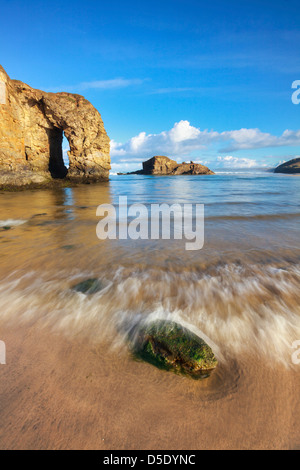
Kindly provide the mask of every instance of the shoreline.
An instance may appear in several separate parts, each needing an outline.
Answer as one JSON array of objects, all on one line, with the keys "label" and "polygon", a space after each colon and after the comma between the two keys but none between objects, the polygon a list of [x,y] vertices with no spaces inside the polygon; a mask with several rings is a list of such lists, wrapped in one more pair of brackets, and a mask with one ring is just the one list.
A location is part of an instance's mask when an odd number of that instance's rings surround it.
[{"label": "shoreline", "polygon": [[[51,178],[50,176],[38,175],[35,174],[33,178],[27,182],[26,178],[22,184],[14,184],[10,182],[8,177],[8,182],[1,183],[1,179],[6,178],[1,175],[0,178],[0,191],[9,192],[15,192],[27,190],[53,189],[60,188],[75,188],[81,185],[92,185],[105,183],[109,181],[109,178],[97,179],[88,179],[83,177],[73,178],[75,177],[70,178],[66,177],[62,179],[58,178]],[[15,175],[11,179],[16,180],[19,176]],[[37,181],[33,181],[36,176]]]},{"label": "shoreline", "polygon": [[[56,178],[57,179],[50,178],[45,182],[30,182],[18,185],[7,183],[0,184],[0,191],[9,193],[18,192],[29,190],[41,190],[67,188],[76,188],[82,186],[91,186],[100,185],[112,181],[110,177],[127,176],[143,176],[156,178],[181,177],[201,177],[201,181],[206,176],[231,176],[236,174],[237,176],[242,173],[248,174],[250,175],[259,171],[259,173],[269,175],[271,174],[277,177],[283,177],[287,176],[294,177],[300,176],[298,173],[280,173],[259,168],[254,170],[242,169],[223,170],[225,169],[216,170],[213,175],[211,174],[182,174],[178,175],[170,174],[150,174],[134,172],[128,173],[113,173],[106,179],[96,180],[86,179],[81,177],[77,178],[69,178],[67,177],[62,179]],[[17,178],[16,174],[13,179]]]}]

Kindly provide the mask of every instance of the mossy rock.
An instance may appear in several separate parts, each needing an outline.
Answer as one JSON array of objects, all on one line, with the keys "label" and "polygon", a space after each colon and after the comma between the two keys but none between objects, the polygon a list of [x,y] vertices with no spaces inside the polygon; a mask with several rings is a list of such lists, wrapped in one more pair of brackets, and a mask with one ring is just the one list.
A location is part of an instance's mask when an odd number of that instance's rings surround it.
[{"label": "mossy rock", "polygon": [[86,294],[92,294],[96,293],[100,291],[105,287],[102,282],[99,279],[93,278],[80,282],[72,287],[72,290]]},{"label": "mossy rock", "polygon": [[134,333],[134,340],[131,341],[133,353],[136,358],[141,359],[161,369],[170,370],[188,375],[194,378],[207,378],[217,366],[218,362],[211,348],[207,345],[205,341],[187,329],[174,322],[158,320],[141,327]]}]

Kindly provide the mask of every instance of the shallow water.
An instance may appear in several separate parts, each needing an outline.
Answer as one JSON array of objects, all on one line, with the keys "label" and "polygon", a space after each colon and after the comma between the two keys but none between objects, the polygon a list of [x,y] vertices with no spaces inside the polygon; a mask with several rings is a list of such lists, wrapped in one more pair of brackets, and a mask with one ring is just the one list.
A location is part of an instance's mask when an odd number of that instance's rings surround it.
[{"label": "shallow water", "polygon": [[[113,348],[123,348],[126,355],[124,341],[129,328],[140,319],[165,318],[174,320],[185,325],[206,339],[213,347],[222,365],[236,359],[241,352],[262,358],[271,365],[279,362],[291,368],[291,344],[300,337],[300,178],[296,176],[278,175],[262,172],[235,172],[209,176],[149,177],[137,175],[129,176],[112,176],[110,182],[98,185],[63,189],[0,194],[0,244],[1,256],[0,279],[0,322],[14,322],[46,326],[72,337],[76,335],[94,343],[108,340]],[[202,251],[185,251],[185,242],[181,240],[98,240],[96,233],[96,209],[99,204],[108,203],[117,204],[119,196],[128,196],[128,203],[141,202],[148,207],[152,203],[196,203],[205,205],[205,243]],[[71,286],[91,276],[104,281],[105,289],[89,296],[73,291]]]}]

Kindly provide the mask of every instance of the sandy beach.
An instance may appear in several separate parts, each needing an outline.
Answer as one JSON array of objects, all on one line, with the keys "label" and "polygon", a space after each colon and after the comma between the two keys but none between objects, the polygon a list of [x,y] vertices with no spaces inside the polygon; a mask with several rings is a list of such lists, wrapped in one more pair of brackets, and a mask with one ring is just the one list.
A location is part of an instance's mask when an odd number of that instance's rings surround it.
[{"label": "sandy beach", "polygon": [[195,381],[155,369],[150,365],[132,361],[126,353],[107,352],[105,345],[91,347],[77,340],[70,340],[39,328],[17,328],[12,329],[1,328],[1,335],[6,338],[8,354],[8,364],[0,368],[1,393],[0,418],[1,423],[0,442],[1,449],[159,449],[288,449],[300,449],[298,426],[300,415],[299,398],[300,373],[296,370],[286,370],[279,366],[270,368],[257,358],[240,357],[238,362],[221,368],[216,374],[206,381]]}]

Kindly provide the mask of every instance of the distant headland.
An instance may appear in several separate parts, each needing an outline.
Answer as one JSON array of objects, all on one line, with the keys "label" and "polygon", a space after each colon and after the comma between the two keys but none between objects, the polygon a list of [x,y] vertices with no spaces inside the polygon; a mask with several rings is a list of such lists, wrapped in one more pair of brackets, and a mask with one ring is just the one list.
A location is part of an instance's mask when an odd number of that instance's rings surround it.
[{"label": "distant headland", "polygon": [[275,168],[274,172],[277,173],[296,174],[300,174],[300,158],[296,158],[296,159],[291,160]]}]

